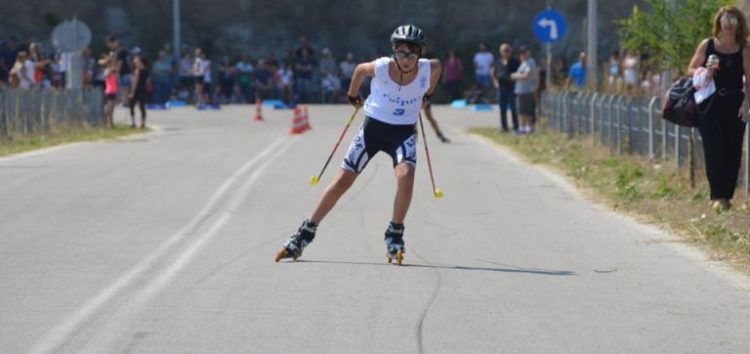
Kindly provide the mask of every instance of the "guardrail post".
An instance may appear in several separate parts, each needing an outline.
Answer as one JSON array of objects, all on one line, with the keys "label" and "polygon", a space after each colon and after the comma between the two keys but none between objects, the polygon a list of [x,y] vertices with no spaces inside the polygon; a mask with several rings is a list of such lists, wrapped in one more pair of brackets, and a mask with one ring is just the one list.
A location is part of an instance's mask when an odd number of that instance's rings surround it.
[{"label": "guardrail post", "polygon": [[653,107],[658,97],[652,97],[648,106],[648,122],[649,126],[648,131],[649,136],[648,139],[648,144],[649,160],[655,160],[654,141],[654,112]]}]

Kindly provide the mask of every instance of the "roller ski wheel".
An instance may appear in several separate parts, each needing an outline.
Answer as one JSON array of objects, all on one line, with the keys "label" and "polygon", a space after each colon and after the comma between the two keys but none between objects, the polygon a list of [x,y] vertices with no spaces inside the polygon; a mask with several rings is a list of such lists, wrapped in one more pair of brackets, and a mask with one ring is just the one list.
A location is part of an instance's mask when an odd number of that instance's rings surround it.
[{"label": "roller ski wheel", "polygon": [[403,262],[404,256],[404,254],[402,250],[398,250],[395,254],[391,254],[389,253],[386,255],[388,263],[391,264],[395,258],[395,260],[397,265],[401,266]]},{"label": "roller ski wheel", "polygon": [[311,243],[314,239],[317,226],[318,225],[308,220],[305,220],[294,235],[292,235],[289,239],[276,254],[275,258],[275,262],[278,262],[282,259],[287,258],[291,258],[295,261],[302,255],[303,249]]},{"label": "roller ski wheel", "polygon": [[274,261],[278,263],[281,259],[288,258],[292,258],[294,262],[295,261],[299,258],[298,257],[294,257],[288,256],[288,252],[287,252],[286,248],[281,248],[277,253]]},{"label": "roller ski wheel", "polygon": [[402,224],[398,224],[390,223],[385,233],[385,240],[387,251],[386,255],[388,263],[392,263],[395,259],[397,265],[402,265],[405,251],[403,239],[404,225]]}]

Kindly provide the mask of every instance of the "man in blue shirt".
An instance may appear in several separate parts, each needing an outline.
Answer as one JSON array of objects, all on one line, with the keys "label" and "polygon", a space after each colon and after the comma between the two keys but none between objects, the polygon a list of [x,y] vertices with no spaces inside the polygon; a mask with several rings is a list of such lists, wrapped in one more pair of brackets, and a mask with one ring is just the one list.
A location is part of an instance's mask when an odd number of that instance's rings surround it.
[{"label": "man in blue shirt", "polygon": [[575,89],[581,90],[585,87],[586,83],[586,75],[587,71],[586,62],[587,57],[585,51],[580,53],[579,61],[572,65],[569,71],[569,76],[566,83],[566,87],[570,88],[571,81],[575,85]]}]

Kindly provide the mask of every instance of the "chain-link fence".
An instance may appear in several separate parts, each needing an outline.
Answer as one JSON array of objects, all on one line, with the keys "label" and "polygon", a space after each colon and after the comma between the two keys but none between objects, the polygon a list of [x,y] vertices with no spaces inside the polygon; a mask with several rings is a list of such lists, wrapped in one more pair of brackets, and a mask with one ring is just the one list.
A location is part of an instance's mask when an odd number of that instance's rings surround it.
[{"label": "chain-link fence", "polygon": [[85,125],[96,126],[101,123],[103,114],[103,92],[99,89],[67,90],[24,90],[5,88],[0,88],[0,136],[6,136],[45,133],[53,130],[58,126],[75,126]]},{"label": "chain-link fence", "polygon": [[[644,97],[563,91],[544,93],[541,108],[544,116],[548,117],[553,128],[568,135],[571,139],[581,136],[592,136],[594,141],[608,146],[614,153],[640,154],[654,160],[673,160],[679,168],[688,167],[695,171],[695,160],[702,165],[703,157],[702,143],[697,129],[677,126],[661,118],[661,97]],[[743,160],[743,166],[740,173],[741,186],[750,196],[750,129],[746,129]]]}]

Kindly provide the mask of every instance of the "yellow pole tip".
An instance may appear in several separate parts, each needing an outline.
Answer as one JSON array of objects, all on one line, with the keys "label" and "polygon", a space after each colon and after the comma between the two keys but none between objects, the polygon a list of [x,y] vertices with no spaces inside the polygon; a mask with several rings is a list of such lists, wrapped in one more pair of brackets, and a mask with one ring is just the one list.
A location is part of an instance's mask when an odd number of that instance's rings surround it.
[{"label": "yellow pole tip", "polygon": [[443,197],[444,194],[443,193],[439,188],[436,188],[434,192],[435,198],[439,199]]},{"label": "yellow pole tip", "polygon": [[309,182],[311,186],[314,186],[318,184],[319,182],[319,180],[317,176],[311,176]]}]

